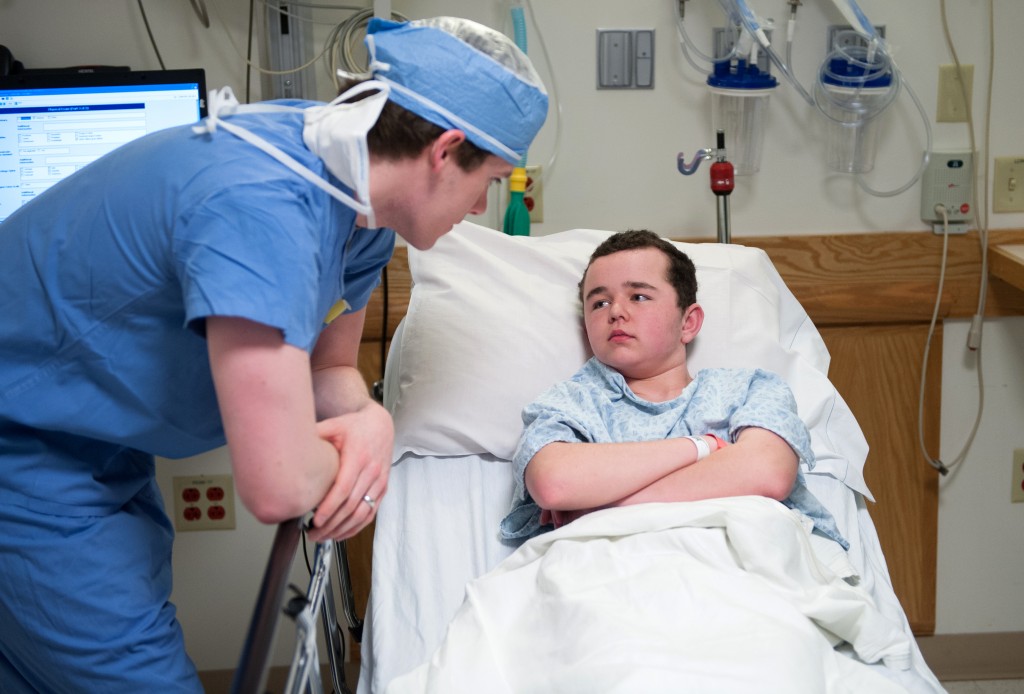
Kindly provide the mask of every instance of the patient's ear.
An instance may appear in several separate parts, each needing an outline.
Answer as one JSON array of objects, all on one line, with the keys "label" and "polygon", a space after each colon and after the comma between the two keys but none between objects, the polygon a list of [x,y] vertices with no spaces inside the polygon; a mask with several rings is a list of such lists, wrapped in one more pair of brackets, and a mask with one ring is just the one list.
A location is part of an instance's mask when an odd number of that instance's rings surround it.
[{"label": "patient's ear", "polygon": [[700,330],[704,319],[704,312],[702,307],[695,302],[684,311],[682,326],[681,343],[688,344],[696,337]]}]

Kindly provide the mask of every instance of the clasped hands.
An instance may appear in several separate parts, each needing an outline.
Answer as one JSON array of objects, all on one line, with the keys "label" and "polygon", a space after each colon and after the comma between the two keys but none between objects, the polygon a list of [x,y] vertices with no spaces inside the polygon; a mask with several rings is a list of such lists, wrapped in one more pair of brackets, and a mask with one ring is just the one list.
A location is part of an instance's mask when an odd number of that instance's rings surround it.
[{"label": "clasped hands", "polygon": [[391,415],[379,404],[371,401],[359,410],[317,422],[317,432],[320,438],[334,446],[338,453],[338,470],[332,485],[315,510],[308,536],[312,541],[345,540],[355,535],[373,520],[386,492],[393,450],[394,430]]}]

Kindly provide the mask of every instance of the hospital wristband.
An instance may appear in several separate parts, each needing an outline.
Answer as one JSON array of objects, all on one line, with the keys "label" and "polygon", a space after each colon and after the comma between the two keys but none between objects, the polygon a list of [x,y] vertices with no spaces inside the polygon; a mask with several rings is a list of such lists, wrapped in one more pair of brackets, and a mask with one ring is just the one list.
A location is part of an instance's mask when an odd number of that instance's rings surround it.
[{"label": "hospital wristband", "polygon": [[706,458],[711,452],[710,446],[706,440],[702,437],[692,436],[685,436],[684,438],[693,442],[697,451],[697,457],[695,462]]}]

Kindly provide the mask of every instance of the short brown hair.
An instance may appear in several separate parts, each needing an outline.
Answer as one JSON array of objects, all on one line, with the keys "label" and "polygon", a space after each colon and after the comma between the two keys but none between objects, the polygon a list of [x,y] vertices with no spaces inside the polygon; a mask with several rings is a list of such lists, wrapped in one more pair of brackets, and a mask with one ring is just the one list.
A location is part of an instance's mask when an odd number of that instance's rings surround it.
[{"label": "short brown hair", "polygon": [[666,280],[673,286],[677,294],[677,300],[680,310],[685,311],[688,307],[696,302],[697,287],[696,270],[691,259],[674,244],[648,230],[628,230],[613,234],[598,245],[591,255],[586,268],[578,286],[582,301],[583,285],[591,264],[598,258],[622,251],[652,248],[659,250],[668,257],[669,265]]}]

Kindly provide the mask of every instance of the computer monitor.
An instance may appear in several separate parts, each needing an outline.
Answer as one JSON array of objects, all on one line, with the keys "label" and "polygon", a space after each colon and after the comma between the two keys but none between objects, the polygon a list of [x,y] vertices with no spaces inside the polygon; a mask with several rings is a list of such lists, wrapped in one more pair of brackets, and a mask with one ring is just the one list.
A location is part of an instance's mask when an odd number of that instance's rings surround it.
[{"label": "computer monitor", "polygon": [[0,77],[0,224],[21,206],[57,182],[124,143],[163,128],[196,122],[206,115],[206,88],[204,71],[200,69],[154,71],[30,72]]}]

